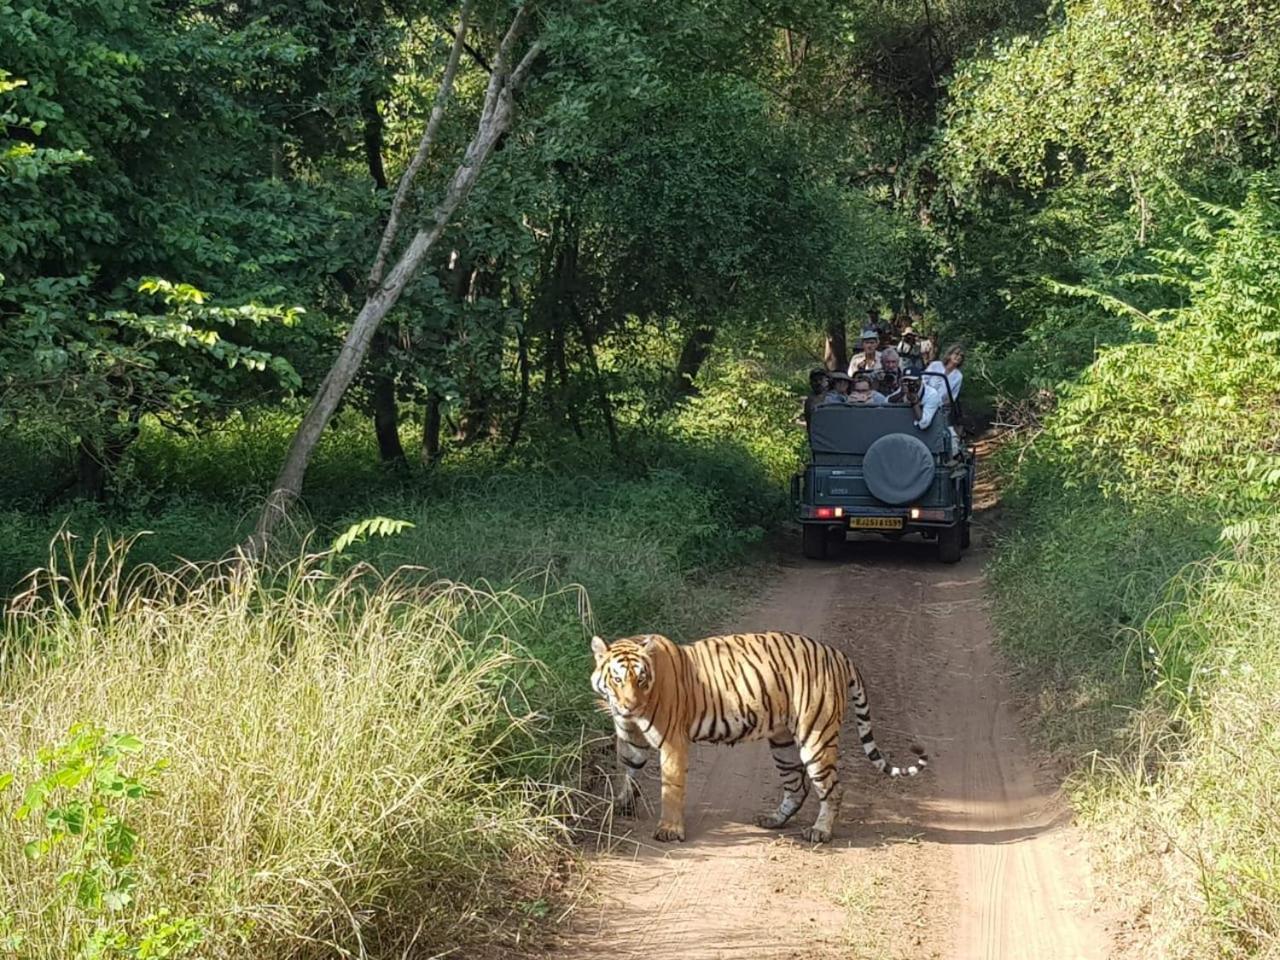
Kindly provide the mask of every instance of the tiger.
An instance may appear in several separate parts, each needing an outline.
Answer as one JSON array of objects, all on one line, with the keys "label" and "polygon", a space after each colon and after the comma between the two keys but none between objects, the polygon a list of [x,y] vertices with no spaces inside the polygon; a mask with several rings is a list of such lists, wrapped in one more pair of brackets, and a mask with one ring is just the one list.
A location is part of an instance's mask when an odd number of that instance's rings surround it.
[{"label": "tiger", "polygon": [[595,663],[591,683],[614,722],[618,767],[614,785],[615,809],[625,813],[639,794],[638,776],[653,749],[661,752],[661,814],[653,837],[662,842],[685,840],[684,807],[689,749],[691,742],[736,743],[766,738],[784,785],[779,807],[756,818],[757,825],[775,830],[786,825],[803,804],[812,785],[820,804],[814,825],[802,832],[805,839],[819,844],[830,841],[842,798],[837,762],[839,737],[848,699],[852,699],[858,731],[867,759],[889,777],[917,776],[929,763],[924,751],[913,744],[914,762],[904,768],[890,765],[874,740],[865,686],[857,668],[842,651],[799,634],[772,632],[709,637],[688,645],[678,645],[663,635],[651,634],[618,639],[610,644],[597,635],[590,641]]}]

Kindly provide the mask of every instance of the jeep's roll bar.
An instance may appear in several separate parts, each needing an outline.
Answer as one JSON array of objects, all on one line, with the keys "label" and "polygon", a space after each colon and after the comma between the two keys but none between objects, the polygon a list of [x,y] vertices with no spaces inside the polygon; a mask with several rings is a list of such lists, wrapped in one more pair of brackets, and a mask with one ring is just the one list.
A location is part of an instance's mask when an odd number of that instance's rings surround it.
[{"label": "jeep's roll bar", "polygon": [[951,420],[953,426],[959,423],[962,412],[957,399],[952,392],[949,379],[945,373],[940,373],[936,371],[922,371],[921,377],[929,376],[941,378],[943,380],[946,390],[948,404],[952,409]]}]

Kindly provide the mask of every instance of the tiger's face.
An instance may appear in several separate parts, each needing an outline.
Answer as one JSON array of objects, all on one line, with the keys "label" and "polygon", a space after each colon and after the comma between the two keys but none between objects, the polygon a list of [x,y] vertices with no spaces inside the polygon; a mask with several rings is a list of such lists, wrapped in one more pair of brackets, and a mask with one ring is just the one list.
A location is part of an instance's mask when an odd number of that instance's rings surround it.
[{"label": "tiger's face", "polygon": [[592,686],[606,701],[611,712],[617,716],[626,717],[642,712],[654,683],[654,666],[650,655],[651,637],[640,640],[624,639],[615,641],[611,646],[597,636],[592,638],[592,649],[595,659],[595,668],[592,675]]}]

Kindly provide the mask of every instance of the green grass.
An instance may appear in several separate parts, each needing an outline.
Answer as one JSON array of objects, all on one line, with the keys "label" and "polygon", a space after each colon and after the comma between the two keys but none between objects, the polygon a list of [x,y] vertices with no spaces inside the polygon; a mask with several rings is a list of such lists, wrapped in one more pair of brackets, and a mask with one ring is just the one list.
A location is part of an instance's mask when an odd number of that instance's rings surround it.
[{"label": "green grass", "polygon": [[[127,574],[118,550],[83,568],[55,567],[14,603],[3,635],[4,667],[0,687],[0,770],[18,770],[16,781],[0,795],[0,934],[20,940],[19,957],[85,957],[104,930],[135,945],[160,915],[189,920],[199,932],[201,957],[399,956],[413,948],[434,952],[481,939],[501,941],[519,930],[520,903],[546,896],[574,803],[555,783],[571,782],[587,688],[544,664],[585,661],[586,637],[574,590],[524,597],[404,576],[377,583],[365,575],[335,582],[310,562],[267,578],[252,570],[190,569],[177,576],[143,568]],[[155,794],[132,802],[115,795],[105,801],[140,837],[132,864],[131,902],[111,909],[86,904],[63,878],[76,875],[89,834],[67,837],[38,859],[23,854],[23,844],[42,835],[40,818],[14,819],[25,786],[51,765],[40,750],[84,722],[141,738],[138,763],[168,762],[152,779]],[[64,780],[54,799],[69,803],[87,788]]]},{"label": "green grass", "polygon": [[1035,698],[1045,743],[1074,765],[1068,788],[1083,819],[1099,836],[1107,885],[1135,920],[1154,957],[1280,957],[1280,769],[1275,710],[1280,704],[1280,656],[1274,644],[1280,625],[1280,522],[1264,522],[1233,547],[1218,542],[1222,522],[1175,500],[1122,500],[1084,484],[1064,484],[1061,464],[1032,455],[1021,464],[1007,500],[1011,522],[992,567],[996,622],[1005,648],[1021,670],[1024,688]]}]

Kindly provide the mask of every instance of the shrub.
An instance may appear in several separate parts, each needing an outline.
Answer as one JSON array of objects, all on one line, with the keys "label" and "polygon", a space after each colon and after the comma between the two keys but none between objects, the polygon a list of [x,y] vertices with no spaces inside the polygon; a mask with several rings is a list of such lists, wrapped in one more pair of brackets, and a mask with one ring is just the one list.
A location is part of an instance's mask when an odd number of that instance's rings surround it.
[{"label": "shrub", "polygon": [[1104,348],[1079,381],[1068,388],[1031,450],[1018,452],[1009,504],[1018,520],[994,565],[997,625],[1042,705],[1052,745],[1082,760],[1072,786],[1084,810],[1112,840],[1107,855],[1134,882],[1125,887],[1149,922],[1153,956],[1271,957],[1280,955],[1280,810],[1275,800],[1280,774],[1274,718],[1280,702],[1280,670],[1274,650],[1280,565],[1275,514],[1280,473],[1276,439],[1276,400],[1280,366],[1280,174],[1255,176],[1238,208],[1188,202],[1179,240],[1156,252],[1153,271],[1125,282],[1178,290],[1179,305],[1144,310],[1100,290],[1074,290],[1087,301],[1129,314],[1142,339]]}]

